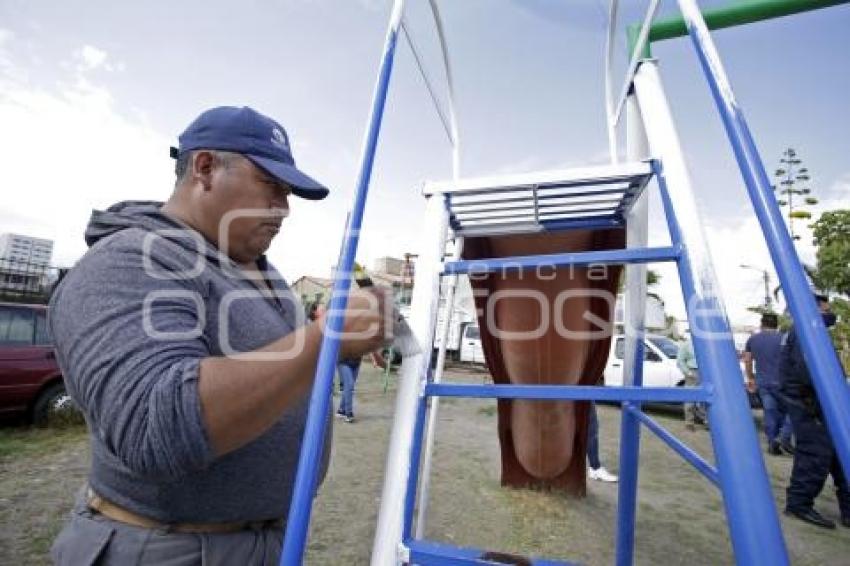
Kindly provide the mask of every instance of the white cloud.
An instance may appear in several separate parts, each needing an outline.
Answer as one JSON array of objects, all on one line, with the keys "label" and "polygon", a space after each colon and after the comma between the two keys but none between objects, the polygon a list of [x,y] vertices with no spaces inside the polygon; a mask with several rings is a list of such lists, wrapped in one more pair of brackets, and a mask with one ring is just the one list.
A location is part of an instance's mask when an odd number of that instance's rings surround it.
[{"label": "white cloud", "polygon": [[[65,266],[73,264],[86,250],[83,235],[92,209],[102,209],[122,200],[166,200],[173,184],[173,166],[166,148],[173,143],[172,138],[154,130],[142,113],[123,115],[116,107],[116,102],[109,88],[89,72],[95,69],[117,69],[104,51],[90,46],[77,50],[69,61],[57,63],[55,88],[36,87],[28,80],[25,66],[5,49],[4,43],[15,40],[12,36],[0,34],[0,155],[6,156],[0,175],[3,199],[0,209],[0,232],[16,232],[55,240],[53,264]],[[271,259],[291,280],[305,273],[328,275],[339,248],[347,199],[335,207],[321,206],[294,198],[292,217],[285,223],[283,232],[270,251]],[[355,154],[346,151],[343,160],[327,168],[335,177],[349,179],[356,162]],[[310,143],[299,137],[298,149],[311,154]],[[292,245],[296,242],[309,242],[309,245]],[[324,226],[320,233],[315,229]]]},{"label": "white cloud", "polygon": [[106,70],[110,72],[119,71],[123,71],[125,67],[122,62],[113,62],[107,52],[92,45],[85,45],[74,52],[74,58],[77,70],[81,73],[98,69]]},{"label": "white cloud", "polygon": [[54,239],[55,243],[54,262],[63,265],[70,264],[86,250],[82,235],[92,208],[102,208],[120,200],[135,198],[164,199],[171,181],[167,161],[168,140],[141,122],[125,118],[116,109],[108,88],[85,78],[82,71],[107,64],[104,52],[93,49],[79,51],[73,69],[65,67],[57,89],[36,88],[28,82],[20,64],[6,53],[7,67],[0,67],[0,124],[4,125],[0,139],[0,154],[6,156],[0,178],[4,196],[0,224],[0,232],[13,231]]},{"label": "white cloud", "polygon": [[387,0],[359,0],[359,4],[369,11],[378,12],[386,7],[391,3]]},{"label": "white cloud", "polygon": [[0,28],[0,76],[8,75],[11,74],[12,69],[12,65],[8,51],[6,46],[13,40],[14,36],[13,32],[4,28]]},{"label": "white cloud", "polygon": [[94,69],[103,65],[106,61],[108,56],[106,52],[90,45],[86,45],[77,51],[77,56],[80,60],[83,68],[87,70],[90,69]]},{"label": "white cloud", "polygon": [[[773,292],[779,283],[759,222],[755,214],[744,217],[710,220],[705,226],[705,233],[728,315],[733,325],[756,325],[759,317],[746,309],[764,302],[764,289],[763,276],[757,270],[741,268],[741,264],[767,270],[769,275],[769,292],[773,301]],[[668,313],[684,319],[685,314],[677,272],[672,265],[652,266],[663,275],[659,287],[660,293],[665,300]],[[824,196],[818,204],[810,209],[815,221],[823,211],[850,207],[850,173],[841,176],[823,192]],[[802,262],[808,264],[815,264],[815,249],[811,240],[811,231],[805,228],[796,248]],[[659,213],[655,212],[650,222],[651,230],[650,242],[654,245],[661,245],[665,241],[662,236],[667,227]],[[779,294],[779,309],[784,308],[783,296]]]},{"label": "white cloud", "polygon": [[[138,111],[124,116],[116,107],[116,102],[109,88],[97,78],[90,76],[92,70],[120,70],[104,51],[88,45],[76,51],[68,62],[57,62],[55,88],[38,87],[28,80],[25,66],[6,49],[15,37],[0,30],[0,155],[6,156],[0,175],[3,199],[0,209],[0,232],[16,232],[55,240],[53,264],[65,266],[73,264],[86,250],[83,235],[92,209],[102,209],[122,200],[166,200],[173,184],[173,166],[166,149],[174,140],[152,129],[145,116]],[[328,222],[328,217],[344,218],[343,202],[333,210],[296,199],[293,205],[295,214],[285,223],[284,232],[272,248],[270,256],[286,275],[293,279],[304,273],[329,274],[342,233],[342,222]],[[298,148],[309,154],[311,145],[299,137]],[[354,154],[346,156],[346,169],[354,165]],[[311,242],[307,246],[290,245],[294,242]],[[317,235],[316,226],[328,225]],[[346,170],[345,179],[353,176]]]}]

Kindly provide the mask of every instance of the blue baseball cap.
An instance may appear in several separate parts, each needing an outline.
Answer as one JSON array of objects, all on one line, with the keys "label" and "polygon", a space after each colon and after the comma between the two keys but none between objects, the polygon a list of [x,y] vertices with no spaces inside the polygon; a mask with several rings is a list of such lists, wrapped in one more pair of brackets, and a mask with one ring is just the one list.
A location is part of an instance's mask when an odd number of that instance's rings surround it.
[{"label": "blue baseball cap", "polygon": [[294,195],[307,199],[318,200],[325,198],[329,192],[326,187],[296,168],[288,137],[285,130],[279,123],[249,107],[220,106],[205,111],[193,121],[179,137],[179,148],[171,148],[171,156],[176,158],[184,152],[201,149],[229,151],[241,154],[265,172],[290,186]]}]

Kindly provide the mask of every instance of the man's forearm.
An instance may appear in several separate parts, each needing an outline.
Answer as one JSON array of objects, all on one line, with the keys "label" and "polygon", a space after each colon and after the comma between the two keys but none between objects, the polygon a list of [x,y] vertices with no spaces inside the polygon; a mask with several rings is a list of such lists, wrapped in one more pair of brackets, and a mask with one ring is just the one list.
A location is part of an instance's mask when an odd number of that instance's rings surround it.
[{"label": "man's forearm", "polygon": [[233,357],[210,357],[200,363],[199,391],[205,427],[215,453],[220,456],[244,445],[264,433],[278,420],[285,409],[304,396],[311,388],[322,338],[322,322],[317,320],[260,349]]}]

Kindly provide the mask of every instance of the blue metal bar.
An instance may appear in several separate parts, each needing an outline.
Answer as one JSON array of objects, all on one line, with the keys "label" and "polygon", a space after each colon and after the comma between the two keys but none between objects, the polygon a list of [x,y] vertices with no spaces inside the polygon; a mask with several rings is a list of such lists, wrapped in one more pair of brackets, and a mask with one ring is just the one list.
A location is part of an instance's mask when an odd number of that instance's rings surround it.
[{"label": "blue metal bar", "polygon": [[612,217],[604,217],[597,219],[580,219],[572,220],[542,221],[541,224],[547,231],[558,231],[574,229],[600,229],[621,228],[623,225],[623,220],[618,216]]},{"label": "blue metal bar", "polygon": [[411,537],[412,531],[413,517],[415,506],[420,468],[420,464],[428,401],[428,396],[420,396],[414,428],[414,434],[410,457],[410,465],[405,500],[404,520],[402,534],[402,539],[407,539]]},{"label": "blue metal bar", "polygon": [[409,550],[409,559],[404,562],[421,566],[456,566],[510,564],[529,564],[533,566],[571,566],[575,563],[533,558],[525,558],[521,561],[517,560],[509,560],[509,555],[505,554],[489,553],[483,550],[471,548],[458,547],[426,540],[407,540],[404,544]]},{"label": "blue metal bar", "polygon": [[797,254],[772,190],[770,181],[742,111],[737,103],[704,21],[692,0],[679,0],[691,39],[715,100],[761,227],[799,336],[805,359],[835,447],[846,475],[850,473],[850,413],[846,410],[850,405],[850,390],[846,384],[843,370],[825,328]]},{"label": "blue metal bar", "polygon": [[536,227],[542,228],[543,232],[565,231],[575,229],[605,229],[620,228],[624,225],[622,218],[611,216],[604,216],[591,219],[586,218],[573,220],[542,220],[537,225],[532,221],[521,223],[496,223],[474,224],[467,226],[463,226],[452,221],[452,227],[456,235],[473,237],[477,236],[517,232],[519,227],[523,228],[521,233],[533,232]]},{"label": "blue metal bar", "polygon": [[302,442],[297,473],[287,521],[280,562],[281,566],[294,566],[302,563],[314,497],[316,490],[319,460],[323,447],[334,374],[340,349],[340,335],[343,328],[344,316],[369,185],[393,63],[393,59],[403,7],[403,0],[396,0],[387,33],[383,55],[379,70],[363,152],[355,197],[344,239],[343,249],[334,277],[334,284],[326,320],[326,331],[323,336],[310,402],[309,411]]},{"label": "blue metal bar", "polygon": [[627,386],[615,387],[568,385],[518,385],[484,384],[430,383],[425,386],[425,395],[447,397],[487,398],[554,400],[632,401],[673,403],[690,402],[708,402],[711,398],[710,392],[705,388],[693,387],[655,387]]},{"label": "blue metal bar", "polygon": [[474,273],[479,274],[500,271],[506,271],[537,267],[541,265],[559,267],[573,265],[643,263],[649,263],[678,260],[682,248],[674,246],[637,249],[625,249],[538,255],[518,256],[484,260],[474,260],[450,262],[445,263],[443,275]]},{"label": "blue metal bar", "polygon": [[629,406],[624,406],[625,410],[643,423],[662,440],[710,481],[719,488],[720,486],[720,479],[716,469],[698,454],[663,427],[656,421],[647,415],[638,408],[629,404]]},{"label": "blue metal bar", "polygon": [[[742,380],[730,329],[719,302],[712,289],[702,285],[698,293],[689,254],[684,253],[677,264],[695,352],[703,386],[711,392],[714,398],[708,409],[711,433],[720,479],[730,536],[738,564],[760,563],[783,565],[789,563],[765,466],[762,459],[749,405],[742,384]],[[666,179],[660,163],[653,162],[673,244],[683,242],[682,233],[668,189]]]},{"label": "blue metal bar", "polygon": [[[640,437],[640,427],[636,418],[628,409],[633,407],[633,402],[627,401],[622,404],[621,421],[620,456],[616,540],[616,565],[625,566],[633,564],[637,503]],[[634,359],[630,361],[633,374],[632,387],[642,387],[643,380],[644,338],[644,329],[640,328],[637,333],[635,346]],[[639,404],[635,406],[639,409]]]}]

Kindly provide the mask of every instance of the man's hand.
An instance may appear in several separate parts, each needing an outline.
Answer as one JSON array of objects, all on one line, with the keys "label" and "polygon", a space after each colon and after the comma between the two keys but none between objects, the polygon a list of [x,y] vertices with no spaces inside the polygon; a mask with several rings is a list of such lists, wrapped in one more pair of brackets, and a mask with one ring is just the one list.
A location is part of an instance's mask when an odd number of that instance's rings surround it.
[{"label": "man's hand", "polygon": [[[204,359],[200,366],[199,391],[206,430],[216,455],[225,454],[246,444],[265,432],[279,420],[281,413],[308,393],[312,384],[323,336],[326,313],[314,321],[259,349],[235,357],[217,356]],[[392,329],[392,300],[390,289],[371,289],[367,291],[353,291],[349,297],[341,339],[340,358],[357,358],[380,347],[388,337],[385,329]]]},{"label": "man's hand", "polygon": [[367,353],[377,350],[392,339],[392,320],[393,312],[391,291],[384,288],[372,287],[367,290],[355,290],[350,293],[346,310],[340,348],[340,359],[358,358]]},{"label": "man's hand", "polygon": [[757,387],[756,382],[752,379],[748,379],[746,383],[746,388],[749,393],[755,393],[757,389]]}]

